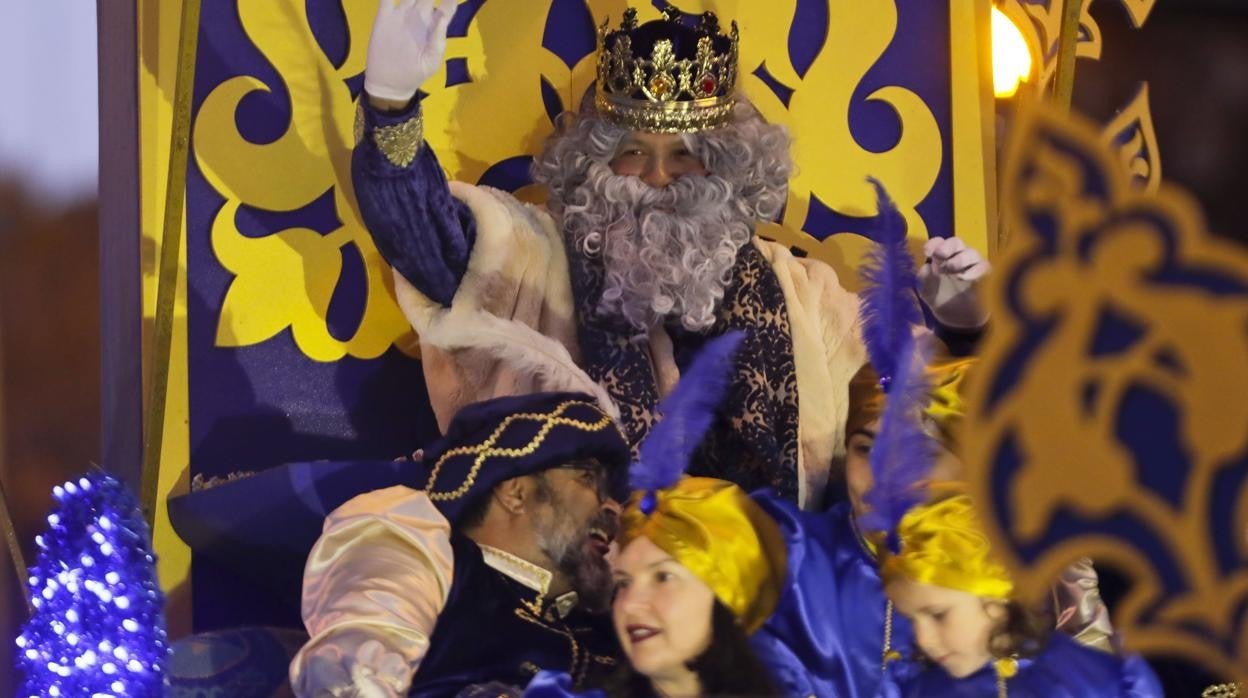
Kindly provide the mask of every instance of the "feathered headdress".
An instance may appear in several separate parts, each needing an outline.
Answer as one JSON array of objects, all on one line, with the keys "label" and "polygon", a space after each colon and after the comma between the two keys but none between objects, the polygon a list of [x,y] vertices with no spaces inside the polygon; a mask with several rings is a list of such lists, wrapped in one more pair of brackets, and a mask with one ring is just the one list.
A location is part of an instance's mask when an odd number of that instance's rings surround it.
[{"label": "feathered headdress", "polygon": [[661,417],[638,448],[638,460],[629,467],[630,488],[646,493],[642,500],[641,509],[647,515],[653,512],[655,492],[673,486],[685,472],[693,455],[713,421],[719,404],[724,398],[731,379],[733,362],[745,333],[741,331],[732,331],[707,342],[681,377],[676,387],[657,407]]},{"label": "feathered headdress", "polygon": [[732,482],[704,477],[684,477],[686,468],[712,422],[731,380],[733,359],[744,336],[739,330],[707,342],[681,378],[676,388],[659,406],[661,417],[639,448],[639,458],[628,470],[634,491],[621,517],[620,545],[626,546],[640,536],[648,539],[701,580],[713,591],[717,599],[733,612],[748,634],[758,629],[775,608],[787,566],[785,545],[777,524],[746,492]]},{"label": "feathered headdress", "polygon": [[872,247],[860,269],[860,274],[866,288],[861,294],[860,314],[863,337],[871,363],[879,375],[884,392],[889,392],[894,375],[900,363],[900,353],[913,333],[913,327],[922,323],[923,317],[915,292],[917,273],[915,265],[907,247],[905,221],[879,180],[868,178],[876,191],[879,223]]},{"label": "feathered headdress", "polygon": [[896,356],[899,360],[870,455],[873,486],[864,498],[870,509],[861,519],[860,524],[865,531],[886,531],[888,546],[894,553],[900,549],[896,530],[903,516],[912,508],[927,499],[919,484],[928,477],[932,467],[934,443],[932,438],[923,428],[923,407],[929,398],[930,388],[925,368],[930,350],[921,338],[908,338]]},{"label": "feathered headdress", "polygon": [[897,527],[905,513],[925,499],[918,485],[931,471],[933,445],[921,422],[922,409],[930,393],[925,368],[930,351],[921,339],[915,337],[914,328],[922,322],[922,315],[914,292],[917,276],[915,265],[907,247],[904,221],[879,181],[870,179],[877,193],[880,224],[873,247],[860,271],[867,288],[862,293],[860,313],[864,341],[872,364],[879,376],[881,389],[888,395],[870,456],[874,485],[865,498],[871,509],[859,522],[866,531],[887,531],[889,549],[898,550]]}]

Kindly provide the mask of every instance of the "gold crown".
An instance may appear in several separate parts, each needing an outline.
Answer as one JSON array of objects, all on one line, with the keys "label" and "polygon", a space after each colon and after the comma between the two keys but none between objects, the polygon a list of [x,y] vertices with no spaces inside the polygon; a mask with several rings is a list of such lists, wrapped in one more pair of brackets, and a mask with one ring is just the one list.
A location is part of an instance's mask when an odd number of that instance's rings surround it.
[{"label": "gold crown", "polygon": [[[669,7],[661,19],[638,26],[635,9],[626,9],[620,28],[608,33],[608,20],[598,28],[600,47],[597,70],[596,109],[607,119],[628,129],[660,133],[691,133],[726,125],[732,118],[738,57],[738,27],[733,21],[729,35],[721,33],[717,16],[710,12],[704,13],[697,28],[679,22],[680,12]],[[650,49],[649,57],[634,56],[633,45]]]}]

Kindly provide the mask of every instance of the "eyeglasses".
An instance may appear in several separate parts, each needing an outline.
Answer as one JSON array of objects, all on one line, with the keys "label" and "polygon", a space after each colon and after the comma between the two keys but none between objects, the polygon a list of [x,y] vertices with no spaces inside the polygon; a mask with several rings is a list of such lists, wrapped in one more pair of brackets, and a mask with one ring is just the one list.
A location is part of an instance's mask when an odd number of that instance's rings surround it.
[{"label": "eyeglasses", "polygon": [[596,492],[600,501],[604,501],[610,497],[610,489],[606,468],[599,461],[591,460],[576,461],[560,466],[559,469],[573,471],[575,477],[588,487]]}]

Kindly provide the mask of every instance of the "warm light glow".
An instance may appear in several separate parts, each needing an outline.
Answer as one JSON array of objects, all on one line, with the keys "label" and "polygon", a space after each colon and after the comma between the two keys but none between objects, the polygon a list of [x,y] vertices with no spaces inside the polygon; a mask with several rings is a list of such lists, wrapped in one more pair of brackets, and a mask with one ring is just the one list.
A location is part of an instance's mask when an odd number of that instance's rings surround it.
[{"label": "warm light glow", "polygon": [[998,7],[992,7],[991,37],[992,43],[994,91],[997,98],[1011,97],[1016,93],[1020,82],[1027,80],[1031,72],[1031,54],[1021,31]]}]

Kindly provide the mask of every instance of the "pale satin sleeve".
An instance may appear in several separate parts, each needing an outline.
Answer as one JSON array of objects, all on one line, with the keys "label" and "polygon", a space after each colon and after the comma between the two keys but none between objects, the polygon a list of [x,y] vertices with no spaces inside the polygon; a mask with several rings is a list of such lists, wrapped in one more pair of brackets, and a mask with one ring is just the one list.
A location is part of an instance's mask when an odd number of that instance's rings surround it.
[{"label": "pale satin sleeve", "polygon": [[291,686],[297,696],[345,696],[365,698],[405,696],[413,676],[424,657],[439,614],[445,605],[452,581],[453,559],[449,524],[423,492],[398,486],[359,495],[330,514],[306,564],[302,596],[302,616],[310,638],[296,655],[290,666]]},{"label": "pale satin sleeve", "polygon": [[1090,558],[1083,557],[1067,568],[1053,587],[1054,609],[1057,619],[1056,628],[1072,637],[1081,644],[1110,653],[1116,653],[1114,630],[1108,610],[1102,599],[1099,589],[1099,577]]}]

